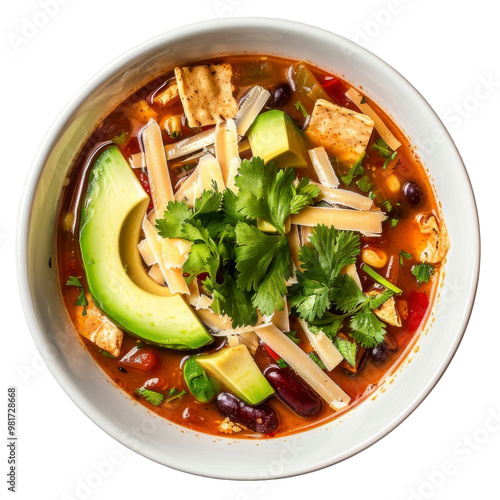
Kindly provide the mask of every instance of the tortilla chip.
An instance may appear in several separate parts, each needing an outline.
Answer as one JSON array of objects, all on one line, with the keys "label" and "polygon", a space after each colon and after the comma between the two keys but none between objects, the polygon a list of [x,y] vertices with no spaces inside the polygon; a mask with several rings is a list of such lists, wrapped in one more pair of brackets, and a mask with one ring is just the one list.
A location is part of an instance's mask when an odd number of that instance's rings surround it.
[{"label": "tortilla chip", "polygon": [[336,157],[340,165],[350,168],[361,159],[370,139],[374,126],[373,120],[366,115],[336,105],[319,98],[316,103],[305,133],[309,140],[316,146],[323,146],[329,155]]},{"label": "tortilla chip", "polygon": [[208,64],[192,67],[175,67],[175,74],[180,98],[190,127],[197,127],[211,125],[235,117],[239,107],[233,96],[234,87],[231,81],[232,75],[232,68],[230,64],[224,63],[222,64]]}]

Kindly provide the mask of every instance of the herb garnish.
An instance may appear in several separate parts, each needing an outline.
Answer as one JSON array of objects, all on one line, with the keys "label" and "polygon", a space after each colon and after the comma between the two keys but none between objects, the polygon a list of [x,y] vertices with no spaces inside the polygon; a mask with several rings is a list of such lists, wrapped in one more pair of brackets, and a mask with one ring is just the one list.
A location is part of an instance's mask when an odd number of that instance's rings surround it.
[{"label": "herb garnish", "polygon": [[163,394],[142,387],[137,389],[136,388],[135,393],[143,397],[151,404],[155,406],[158,406],[164,401],[165,397]]},{"label": "herb garnish", "polygon": [[326,368],[326,367],[322,360],[318,358],[314,352],[312,351],[311,350],[308,354],[311,359],[323,370],[327,369]]},{"label": "herb garnish", "polygon": [[171,388],[168,393],[168,397],[165,400],[167,403],[179,398],[182,398],[186,393],[185,389],[179,392],[176,388]]},{"label": "herb garnish", "polygon": [[399,257],[399,262],[401,266],[404,266],[404,260],[402,259],[407,259],[409,260],[413,258],[412,254],[407,253],[403,248],[400,252]]},{"label": "herb garnish", "polygon": [[372,148],[379,152],[380,156],[381,156],[387,160],[384,162],[383,169],[385,170],[390,162],[397,156],[397,151],[392,151],[391,149],[383,138],[379,138],[373,145]]},{"label": "herb garnish", "polygon": [[363,153],[361,157],[357,163],[351,168],[345,176],[341,176],[341,179],[346,186],[349,186],[355,177],[362,176],[364,173],[364,169],[361,164],[365,153]]},{"label": "herb garnish", "polygon": [[301,111],[302,114],[304,118],[306,118],[310,115],[308,113],[302,104],[300,100],[296,102],[294,106],[297,111]]},{"label": "herb garnish", "polygon": [[[295,313],[307,322],[312,332],[316,334],[322,330],[332,341],[342,327],[345,319],[349,318],[350,334],[362,347],[374,347],[383,341],[385,336],[385,326],[371,311],[379,307],[392,296],[397,287],[387,282],[393,288],[371,297],[366,296],[349,275],[342,275],[341,271],[345,266],[355,263],[360,251],[360,237],[351,231],[339,231],[319,224],[310,235],[310,246],[301,246],[300,257],[304,271],[296,273],[298,283],[291,286],[289,294],[289,303]],[[332,308],[336,313],[330,312]]]},{"label": "herb garnish", "polygon": [[[205,191],[192,208],[183,202],[169,202],[163,218],[156,221],[156,226],[160,235],[167,238],[181,237],[193,242],[189,256],[182,269],[188,283],[201,273],[209,274],[203,284],[213,296],[212,309],[219,314],[226,314],[233,319],[233,327],[257,324],[257,309],[263,314],[269,315],[284,308],[284,297],[287,291],[286,282],[291,276],[293,270],[290,250],[286,234],[286,222],[289,216],[298,213],[319,195],[319,189],[305,177],[297,183],[295,170],[288,168],[280,169],[272,162],[265,165],[261,158],[255,156],[251,161],[243,160],[236,181],[238,195],[228,189],[220,194],[214,185],[214,191]],[[265,221],[275,229],[275,234],[264,233],[257,226],[257,220]]]},{"label": "herb garnish", "polygon": [[411,270],[411,272],[416,278],[418,284],[425,283],[429,282],[430,278],[435,272],[435,267],[425,262],[420,264],[414,265]]},{"label": "herb garnish", "polygon": [[87,316],[87,310],[88,302],[86,298],[83,286],[81,283],[79,278],[74,276],[68,276],[66,284],[68,286],[73,286],[79,288],[79,295],[74,305],[83,306],[82,316]]}]

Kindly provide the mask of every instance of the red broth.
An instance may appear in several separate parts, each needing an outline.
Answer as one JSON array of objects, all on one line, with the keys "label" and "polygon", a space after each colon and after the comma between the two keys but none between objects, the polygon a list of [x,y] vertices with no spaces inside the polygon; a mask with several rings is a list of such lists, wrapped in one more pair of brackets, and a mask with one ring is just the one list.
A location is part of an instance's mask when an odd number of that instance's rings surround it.
[{"label": "red broth", "polygon": [[[416,253],[422,244],[422,236],[415,229],[414,219],[419,213],[439,215],[439,208],[425,170],[416,157],[410,142],[388,116],[369,102],[401,144],[396,159],[384,170],[385,159],[371,147],[380,136],[375,129],[367,147],[363,165],[367,176],[373,184],[376,205],[386,212],[390,201],[389,218],[397,221],[393,227],[387,222],[380,237],[361,237],[361,249],[368,247],[385,253],[388,262],[377,271],[404,291],[397,299],[398,310],[402,317],[402,327],[386,326],[391,347],[378,357],[369,350],[364,350],[356,374],[343,362],[330,373],[331,378],[351,397],[351,404],[344,410],[336,413],[323,403],[321,412],[315,417],[301,418],[275,396],[265,402],[278,412],[280,426],[271,436],[283,436],[303,431],[332,420],[370,396],[387,376],[393,372],[410,351],[424,325],[435,298],[440,269],[439,263],[430,282],[418,285],[411,271],[411,261],[406,259],[400,264],[400,252]],[[64,286],[69,276],[78,276],[85,290],[87,286],[78,239],[80,204],[86,188],[86,168],[94,150],[120,136],[125,139],[117,144],[126,159],[140,151],[138,132],[148,122],[150,115],[137,111],[137,103],[145,99],[162,129],[164,144],[175,142],[164,129],[164,122],[171,115],[183,113],[181,101],[164,108],[153,99],[158,90],[174,77],[172,71],[147,84],[124,101],[99,124],[83,148],[69,174],[69,183],[61,195],[57,231],[57,262],[62,292],[68,312],[77,332],[84,334],[86,328],[91,328],[82,313],[82,307],[74,305],[80,291],[74,286]],[[184,359],[193,352],[178,351],[144,344],[125,333],[120,358],[135,348],[150,350],[148,366],[140,370],[105,355],[99,347],[81,336],[83,343],[96,362],[119,388],[160,416],[196,431],[222,436],[219,427],[224,418],[213,403],[199,403],[188,391],[183,380],[181,367]],[[233,65],[235,96],[239,96],[250,86],[258,84],[272,91],[282,82],[287,82],[288,70],[293,61],[271,57],[237,56],[223,59]],[[358,110],[345,94],[349,87],[340,77],[311,67],[314,74],[336,104]],[[168,395],[170,390],[187,391],[182,396],[154,407],[136,394],[134,390],[145,385]],[[411,206],[403,192],[403,186],[411,180],[420,188],[421,200],[418,206]],[[276,362],[261,342],[254,357],[262,371]],[[283,105],[274,106],[286,112],[300,125],[305,121],[301,111],[295,105],[296,99],[292,98]],[[172,186],[178,186],[186,174],[186,166],[174,161],[169,165]],[[361,255],[356,265],[364,290],[374,282],[360,269]],[[309,345],[295,318],[291,318],[291,328],[296,331],[302,346]],[[141,169],[134,169],[145,190],[149,192],[147,172]],[[214,343],[198,351],[211,352],[223,347],[225,341],[217,338]],[[299,174],[317,180],[313,168],[301,170]],[[199,133],[183,125],[182,138]],[[353,182],[349,188],[366,196]],[[252,431],[242,431],[237,437],[250,436]]]}]

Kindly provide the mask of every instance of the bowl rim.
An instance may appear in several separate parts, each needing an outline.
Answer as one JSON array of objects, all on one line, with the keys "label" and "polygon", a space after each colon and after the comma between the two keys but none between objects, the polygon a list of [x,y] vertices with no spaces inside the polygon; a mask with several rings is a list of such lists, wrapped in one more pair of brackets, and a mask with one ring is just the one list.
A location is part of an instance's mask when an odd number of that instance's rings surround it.
[{"label": "bowl rim", "polygon": [[[289,473],[278,474],[264,479],[292,477],[322,469],[351,457],[373,445],[392,431],[408,418],[429,394],[444,374],[459,347],[467,328],[475,301],[479,277],[481,254],[480,225],[474,191],[466,168],[452,137],[439,117],[427,101],[409,81],[389,64],[365,48],[342,36],[319,27],[300,22],[270,17],[228,17],[220,19],[213,19],[184,25],[157,35],[125,51],[91,77],[61,110],[44,136],[36,152],[26,177],[18,209],[16,243],[16,261],[18,288],[26,321],[34,342],[49,370],[63,390],[82,412],[109,435],[122,444],[120,433],[101,412],[97,411],[73,390],[69,377],[62,368],[49,357],[43,356],[45,341],[42,336],[42,327],[35,312],[33,294],[31,290],[27,271],[29,230],[34,199],[44,167],[66,124],[78,109],[94,91],[110,77],[129,63],[144,54],[165,45],[179,37],[207,34],[223,29],[246,28],[299,30],[302,34],[312,36],[320,34],[378,61],[399,83],[408,87],[441,125],[446,141],[454,150],[460,162],[462,172],[468,185],[467,202],[473,209],[474,228],[477,238],[472,257],[473,274],[468,291],[467,306],[447,356],[423,390],[403,412],[376,432],[371,438],[346,451],[336,458]],[[140,450],[135,451],[152,460],[176,470],[206,477],[224,479],[257,480],[261,478],[206,474],[195,468],[163,462]]]}]

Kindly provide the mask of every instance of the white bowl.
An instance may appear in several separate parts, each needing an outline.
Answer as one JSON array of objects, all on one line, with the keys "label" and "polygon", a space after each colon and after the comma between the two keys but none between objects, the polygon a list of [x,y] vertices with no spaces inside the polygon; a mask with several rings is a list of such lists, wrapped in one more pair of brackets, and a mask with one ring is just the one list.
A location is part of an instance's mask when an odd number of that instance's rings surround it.
[{"label": "white bowl", "polygon": [[[479,268],[479,227],[472,189],[463,163],[451,139],[440,120],[419,93],[395,70],[366,50],[336,35],[307,25],[275,19],[246,18],[210,21],[181,28],[167,33],[132,50],[111,64],[86,85],[59,116],[40,148],[28,179],[22,203],[18,239],[18,272],[20,291],[28,323],[35,342],[50,370],[67,393],[86,415],[114,438],[145,456],[176,469],[215,478],[244,479],[285,477],[319,469],[347,458],[371,445],[401,423],[422,401],[440,378],[453,356],[464,333],[474,300]],[[80,147],[98,122],[117,104],[148,80],[176,66],[215,56],[241,53],[269,54],[306,60],[340,75],[358,87],[390,114],[411,139],[431,176],[448,226],[451,243],[434,320],[425,335],[420,336],[418,354],[412,353],[412,363],[404,362],[391,384],[384,383],[376,398],[367,400],[345,416],[321,427],[294,436],[264,440],[238,440],[195,433],[155,416],[112,384],[82,346],[68,318],[58,290],[55,266],[49,267],[49,257],[54,263],[54,226],[58,199],[67,173]]]}]

